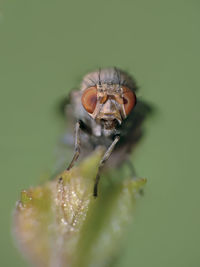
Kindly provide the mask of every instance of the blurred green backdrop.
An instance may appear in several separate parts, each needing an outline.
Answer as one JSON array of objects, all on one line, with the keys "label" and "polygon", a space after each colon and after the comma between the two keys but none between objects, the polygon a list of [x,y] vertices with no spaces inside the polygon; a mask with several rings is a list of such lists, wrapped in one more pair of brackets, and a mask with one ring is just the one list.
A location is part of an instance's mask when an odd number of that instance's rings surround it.
[{"label": "blurred green backdrop", "polygon": [[200,266],[200,218],[199,205],[200,201],[199,156],[199,140],[200,132],[199,107],[200,91],[199,87],[200,7],[200,2],[196,0],[172,0],[166,1],[154,0],[150,1],[134,0],[67,1],[61,0],[54,1],[0,0],[0,85],[1,95],[0,99],[1,117],[0,145],[1,179],[0,193],[1,217],[0,223],[1,235],[0,242],[1,266],[28,266],[14,246],[11,233],[11,215],[21,190],[39,183],[40,176],[50,169],[55,160],[53,153],[57,140],[61,132],[60,122],[54,112],[56,104],[72,88],[78,85],[82,75],[98,67],[117,66],[133,74],[141,87],[140,94],[143,98],[155,104],[157,108],[157,115],[146,124],[146,136],[132,157],[136,169],[140,176],[149,178],[144,197],[138,201],[135,220],[131,226],[123,256],[117,266],[158,267]]}]

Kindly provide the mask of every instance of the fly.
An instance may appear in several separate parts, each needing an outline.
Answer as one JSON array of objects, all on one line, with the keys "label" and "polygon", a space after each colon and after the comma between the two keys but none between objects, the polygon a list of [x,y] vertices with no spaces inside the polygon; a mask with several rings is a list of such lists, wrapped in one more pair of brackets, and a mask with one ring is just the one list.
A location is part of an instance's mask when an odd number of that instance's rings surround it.
[{"label": "fly", "polygon": [[99,164],[98,171],[95,180],[93,192],[94,197],[97,197],[101,170],[112,154],[113,154],[113,163],[119,166],[123,159],[126,158],[132,147],[140,138],[142,135],[141,125],[143,121],[151,111],[151,107],[141,100],[137,100],[136,95],[138,88],[134,79],[125,72],[116,68],[111,68],[107,69],[100,69],[97,71],[91,72],[84,77],[79,90],[71,91],[70,98],[65,108],[67,115],[75,124],[75,151],[72,160],[66,170],[70,170],[79,157],[80,153],[86,154],[93,150],[99,145],[103,145],[106,147],[106,151]]}]

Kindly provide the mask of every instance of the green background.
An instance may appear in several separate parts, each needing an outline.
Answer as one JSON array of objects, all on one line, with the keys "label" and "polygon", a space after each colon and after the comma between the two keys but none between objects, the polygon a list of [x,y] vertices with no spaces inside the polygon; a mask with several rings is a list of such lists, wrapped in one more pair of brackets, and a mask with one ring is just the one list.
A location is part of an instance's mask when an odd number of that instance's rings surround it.
[{"label": "green background", "polygon": [[146,125],[146,136],[133,155],[132,160],[139,176],[149,178],[144,197],[138,201],[135,219],[131,227],[123,254],[118,266],[157,267],[171,266],[176,267],[200,266],[200,212],[199,145],[200,127],[199,112],[200,90],[199,56],[200,40],[199,32],[200,26],[200,2],[196,0],[145,1],[139,0],[62,1],[22,0],[0,0],[0,115],[0,152],[1,172],[0,199],[1,216],[0,225],[1,234],[0,243],[0,266],[27,266],[15,247],[11,233],[11,218],[15,203],[22,189],[38,184],[41,176],[49,172],[55,161],[54,151],[57,140],[62,131],[60,119],[55,115],[55,106],[62,97],[67,95],[70,89],[78,85],[82,76],[89,71],[99,67],[116,66],[128,71],[135,76],[141,89],[139,95],[157,107],[157,113]]}]

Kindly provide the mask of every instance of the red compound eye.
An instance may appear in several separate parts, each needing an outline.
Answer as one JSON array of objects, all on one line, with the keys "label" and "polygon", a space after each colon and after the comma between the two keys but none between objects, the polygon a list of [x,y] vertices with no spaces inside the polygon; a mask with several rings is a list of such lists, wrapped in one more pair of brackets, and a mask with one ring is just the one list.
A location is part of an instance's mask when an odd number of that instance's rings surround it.
[{"label": "red compound eye", "polygon": [[82,99],[81,97],[82,104],[85,110],[90,113],[93,113],[95,109],[97,101],[97,91],[96,87],[91,87],[87,89],[83,92]]},{"label": "red compound eye", "polygon": [[134,107],[136,103],[136,96],[134,92],[127,87],[123,86],[122,89],[123,87],[123,102],[126,115],[128,115]]}]

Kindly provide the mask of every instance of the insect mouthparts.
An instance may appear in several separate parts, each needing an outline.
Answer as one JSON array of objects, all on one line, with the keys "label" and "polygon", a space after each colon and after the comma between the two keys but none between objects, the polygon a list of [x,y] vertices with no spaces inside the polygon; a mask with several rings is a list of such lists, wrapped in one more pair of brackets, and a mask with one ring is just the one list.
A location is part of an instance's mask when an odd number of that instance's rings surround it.
[{"label": "insect mouthparts", "polygon": [[119,123],[117,119],[101,119],[101,122],[104,128],[104,129],[108,130],[112,130],[112,129],[116,128],[117,125],[119,125]]}]

